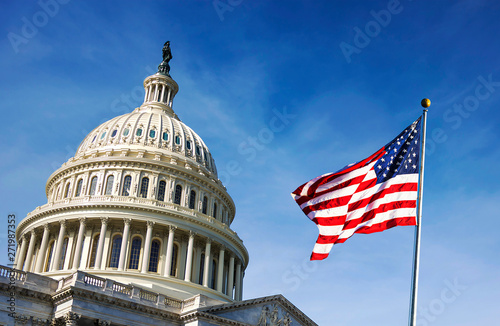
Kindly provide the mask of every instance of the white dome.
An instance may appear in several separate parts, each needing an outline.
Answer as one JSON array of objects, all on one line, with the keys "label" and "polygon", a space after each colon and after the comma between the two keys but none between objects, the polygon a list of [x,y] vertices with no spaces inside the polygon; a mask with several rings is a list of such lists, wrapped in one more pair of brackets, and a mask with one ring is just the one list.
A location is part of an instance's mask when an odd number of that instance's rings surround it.
[{"label": "white dome", "polygon": [[164,294],[171,298],[184,300],[198,294],[202,294],[222,302],[241,300],[243,276],[248,262],[248,253],[242,241],[230,227],[235,215],[235,204],[217,177],[217,170],[209,150],[201,138],[178,118],[172,109],[173,99],[178,90],[178,84],[169,76],[163,61],[158,72],[144,80],[145,94],[144,103],[132,112],[114,118],[100,125],[87,135],[78,148],[77,153],[50,176],[46,185],[48,203],[35,209],[17,226],[17,237],[22,244],[16,257],[22,269],[56,278],[66,277],[78,269],[92,273],[96,277],[109,277],[118,282],[139,284]]},{"label": "white dome", "polygon": [[132,112],[114,118],[102,124],[96,128],[81,142],[74,159],[86,158],[110,151],[117,152],[128,151],[143,151],[155,155],[160,155],[164,158],[174,156],[181,158],[185,157],[193,163],[197,163],[205,168],[217,178],[217,171],[212,157],[208,148],[200,137],[189,127],[179,120],[176,116],[172,116],[162,109],[152,106],[143,105]]}]

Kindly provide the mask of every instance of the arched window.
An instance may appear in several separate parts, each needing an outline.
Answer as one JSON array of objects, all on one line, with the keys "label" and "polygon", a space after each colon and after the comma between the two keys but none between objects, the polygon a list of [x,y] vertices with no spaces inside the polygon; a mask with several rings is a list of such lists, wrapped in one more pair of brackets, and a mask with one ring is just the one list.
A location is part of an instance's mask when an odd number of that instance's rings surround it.
[{"label": "arched window", "polygon": [[69,194],[70,187],[70,183],[69,182],[66,186],[64,197],[67,198],[68,198]]},{"label": "arched window", "polygon": [[83,183],[83,179],[80,179],[77,184],[77,187],[75,196],[77,197],[81,195],[81,191]]},{"label": "arched window", "polygon": [[61,252],[61,256],[60,261],[58,266],[58,270],[62,270],[64,266],[64,263],[66,256],[68,244],[68,240],[70,240],[66,237],[67,238],[64,238],[62,247]]},{"label": "arched window", "polygon": [[49,272],[51,263],[52,261],[52,257],[54,249],[54,245],[55,241],[51,241],[49,245],[48,251],[45,268],[44,270],[45,272]]},{"label": "arched window", "polygon": [[141,182],[140,195],[142,198],[146,198],[147,197],[149,181],[149,178],[145,177],[143,177]]},{"label": "arched window", "polygon": [[213,289],[215,289],[216,284],[217,270],[217,261],[218,260],[214,259],[212,261],[212,270],[210,283],[210,287]]},{"label": "arched window", "polygon": [[157,272],[158,270],[159,255],[160,249],[160,241],[157,240],[153,240],[151,246],[150,256],[148,272]]},{"label": "arched window", "polygon": [[106,184],[105,195],[111,195],[112,193],[114,180],[114,176],[113,175],[109,175],[111,176],[108,176]]},{"label": "arched window", "polygon": [[99,234],[95,236],[94,236],[91,248],[91,252],[89,264],[89,267],[93,267],[95,266],[95,262],[97,250],[99,238]]},{"label": "arched window", "polygon": [[116,268],[118,267],[119,258],[121,249],[122,240],[122,236],[121,235],[117,235],[112,239],[112,244],[111,253],[109,261],[109,267]]},{"label": "arched window", "polygon": [[201,254],[200,263],[199,275],[199,279],[198,283],[201,285],[203,284],[204,270],[205,264],[205,253],[203,253]]},{"label": "arched window", "polygon": [[196,192],[193,190],[190,191],[189,203],[189,207],[190,209],[194,209],[195,208]]},{"label": "arched window", "polygon": [[135,237],[132,241],[129,263],[129,269],[138,269],[139,265],[140,252],[141,252],[142,239],[139,237]]},{"label": "arched window", "polygon": [[159,183],[158,191],[157,200],[162,201],[164,201],[165,194],[166,182],[163,180],[162,179]]},{"label": "arched window", "polygon": [[97,183],[97,176],[94,176],[91,180],[91,182],[89,194],[90,195],[92,196],[95,195]]},{"label": "arched window", "polygon": [[175,190],[174,204],[179,204],[181,203],[182,187],[181,185],[176,185]]},{"label": "arched window", "polygon": [[127,175],[124,179],[122,191],[122,196],[129,196],[130,192],[131,180],[131,176]]},{"label": "arched window", "polygon": [[179,246],[176,244],[174,244],[173,249],[172,255],[171,268],[170,275],[172,276],[176,276],[177,272],[177,265]]},{"label": "arched window", "polygon": [[212,216],[215,218],[217,218],[217,205],[214,201],[213,208]]},{"label": "arched window", "polygon": [[202,212],[203,214],[207,214],[208,202],[208,198],[205,196],[204,196],[202,204]]}]

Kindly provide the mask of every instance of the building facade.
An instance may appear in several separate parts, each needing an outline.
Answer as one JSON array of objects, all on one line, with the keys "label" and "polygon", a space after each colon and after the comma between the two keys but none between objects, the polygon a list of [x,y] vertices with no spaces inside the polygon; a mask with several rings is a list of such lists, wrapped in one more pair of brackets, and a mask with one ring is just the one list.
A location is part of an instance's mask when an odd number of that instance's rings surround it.
[{"label": "building facade", "polygon": [[243,242],[230,227],[236,215],[234,202],[217,176],[217,169],[209,149],[198,135],[181,121],[172,108],[179,87],[169,74],[170,47],[166,42],[162,62],[157,73],[144,80],[145,96],[143,104],[132,112],[113,118],[94,129],[82,142],[73,156],[49,177],[46,186],[47,204],[37,208],[18,224],[16,234],[18,245],[13,269],[3,267],[0,271],[0,283],[5,299],[15,297],[15,314],[11,313],[12,299],[0,305],[0,323],[26,325],[256,325],[315,325],[312,321],[281,296],[242,301],[243,281],[249,257]]}]

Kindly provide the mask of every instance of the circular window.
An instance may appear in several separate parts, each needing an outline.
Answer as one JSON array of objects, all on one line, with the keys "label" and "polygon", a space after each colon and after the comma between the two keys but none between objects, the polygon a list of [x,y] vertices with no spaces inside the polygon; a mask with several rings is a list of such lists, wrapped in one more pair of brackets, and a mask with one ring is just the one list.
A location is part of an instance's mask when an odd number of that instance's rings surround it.
[{"label": "circular window", "polygon": [[162,138],[164,141],[168,141],[169,137],[168,133],[167,132],[163,132]]},{"label": "circular window", "polygon": [[115,137],[117,133],[117,130],[116,129],[112,131],[111,137]]},{"label": "circular window", "polygon": [[136,135],[137,136],[139,137],[142,136],[142,130],[140,127],[138,130],[137,128]]},{"label": "circular window", "polygon": [[129,130],[127,127],[123,132],[123,136],[125,136],[125,137],[129,135]]},{"label": "circular window", "polygon": [[156,134],[156,131],[154,130],[150,130],[149,135],[150,138],[155,138]]},{"label": "circular window", "polygon": [[101,136],[100,138],[101,140],[104,139],[105,135],[106,135],[106,131],[104,131]]}]

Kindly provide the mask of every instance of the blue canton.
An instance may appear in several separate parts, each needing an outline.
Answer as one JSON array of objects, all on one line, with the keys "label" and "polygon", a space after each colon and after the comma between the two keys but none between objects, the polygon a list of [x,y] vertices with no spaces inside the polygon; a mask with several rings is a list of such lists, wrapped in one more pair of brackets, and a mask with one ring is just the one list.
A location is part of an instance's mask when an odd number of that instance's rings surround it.
[{"label": "blue canton", "polygon": [[384,182],[393,177],[400,174],[406,174],[419,173],[420,138],[421,130],[421,117],[420,117],[402,132],[392,141],[385,146],[385,153],[376,163],[374,167],[377,177],[377,184]]}]

